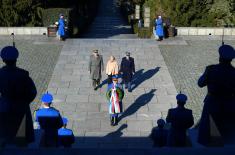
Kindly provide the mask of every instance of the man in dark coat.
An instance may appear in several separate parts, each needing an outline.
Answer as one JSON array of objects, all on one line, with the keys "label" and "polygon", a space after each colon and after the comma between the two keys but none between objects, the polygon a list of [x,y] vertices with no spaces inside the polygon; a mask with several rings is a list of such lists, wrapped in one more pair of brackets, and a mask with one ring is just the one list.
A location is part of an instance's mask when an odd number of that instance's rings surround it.
[{"label": "man in dark coat", "polygon": [[88,71],[89,69],[90,76],[92,80],[92,85],[94,89],[95,91],[100,84],[100,81],[102,77],[102,71],[104,71],[103,61],[103,57],[98,52],[98,50],[94,50],[92,55],[90,57]]},{"label": "man in dark coat", "polygon": [[186,145],[186,141],[187,137],[186,132],[194,123],[193,115],[192,114],[192,110],[187,109],[183,106],[185,105],[187,100],[187,96],[183,94],[178,94],[176,97],[178,106],[175,108],[170,109],[168,110],[168,114],[166,119],[167,123],[171,123],[171,127],[169,132],[168,143],[167,145],[171,147],[185,147]]},{"label": "man in dark coat", "polygon": [[134,72],[135,74],[135,67],[134,58],[130,57],[130,52],[126,52],[126,57],[123,57],[121,63],[120,71],[122,74],[123,82],[125,85],[126,90],[128,87],[128,91],[131,92],[131,83],[133,75]]},{"label": "man in dark coat", "polygon": [[24,143],[29,143],[34,141],[34,134],[33,123],[29,104],[33,101],[37,93],[35,85],[33,81],[29,76],[29,73],[26,71],[17,67],[16,66],[17,59],[19,54],[17,48],[10,46],[6,46],[1,51],[1,57],[6,65],[0,69],[0,82],[1,104],[5,103],[7,111],[6,124],[1,124],[1,128],[5,126],[7,129],[6,137],[6,141],[11,143],[15,141],[17,137],[24,141]]},{"label": "man in dark coat", "polygon": [[219,49],[219,53],[220,57],[219,60],[219,64],[207,66],[205,71],[203,75],[199,79],[198,83],[199,87],[203,87],[207,86],[208,92],[206,97],[204,101],[204,105],[202,113],[201,120],[199,125],[199,129],[198,142],[204,145],[208,145],[210,142],[210,130],[211,132],[210,124],[211,118],[212,118],[216,126],[223,138],[225,142],[229,142],[231,140],[235,140],[234,126],[235,122],[235,68],[231,64],[232,59],[235,58],[235,52],[233,47],[228,45],[222,45]]}]

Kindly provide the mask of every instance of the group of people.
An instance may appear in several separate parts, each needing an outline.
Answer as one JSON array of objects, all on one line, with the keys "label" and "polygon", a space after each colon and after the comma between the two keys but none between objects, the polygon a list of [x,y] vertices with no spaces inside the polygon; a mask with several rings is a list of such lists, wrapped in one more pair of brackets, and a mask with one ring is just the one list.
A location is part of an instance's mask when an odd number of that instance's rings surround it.
[{"label": "group of people", "polygon": [[[110,58],[107,63],[106,67],[107,83],[110,84],[112,83],[112,77],[115,76],[121,76],[123,81],[122,81],[128,91],[131,92],[131,84],[132,78],[135,72],[135,66],[134,57],[133,59],[130,55],[130,52],[126,52],[126,56],[122,58],[121,64],[120,67],[115,57],[114,56],[110,56]],[[100,54],[99,53],[97,49],[95,49],[90,57],[88,69],[89,74],[90,72],[90,77],[92,80],[92,85],[95,91],[96,90],[97,90],[100,85],[100,81],[102,77],[102,73],[104,70],[103,56]]]},{"label": "group of people", "polygon": [[62,118],[59,111],[53,107],[51,105],[53,101],[53,96],[49,93],[48,92],[44,94],[43,95],[41,99],[42,103],[41,107],[34,111],[34,114],[35,120],[38,124],[38,129],[42,129],[44,132],[42,140],[42,145],[45,147],[57,147],[62,146],[67,147],[71,147],[75,140],[72,129],[67,129],[68,119],[64,117]]},{"label": "group of people", "polygon": [[[0,125],[0,147],[10,143],[15,143],[24,141],[26,145],[34,141],[34,134],[33,123],[29,104],[36,98],[37,91],[35,85],[28,72],[16,66],[17,59],[19,55],[18,50],[12,46],[6,46],[1,51],[1,57],[5,65],[0,70]],[[203,145],[208,146],[212,141],[212,137],[211,132],[214,128],[210,124],[215,124],[222,138],[224,143],[235,143],[235,69],[231,63],[235,56],[235,51],[233,47],[229,45],[222,45],[219,49],[219,64],[208,66],[203,74],[198,81],[199,88],[207,86],[208,92],[204,101],[204,105],[198,131],[198,142]],[[193,115],[191,110],[184,107],[187,100],[187,96],[181,93],[176,96],[177,102],[177,107],[168,110],[166,121],[161,119],[157,122],[159,126],[152,130],[151,137],[154,141],[155,146],[183,147],[187,145],[187,131],[194,123]],[[41,99],[42,106],[34,112],[35,119],[38,123],[44,134],[43,139],[43,145],[48,147],[53,146],[59,146],[70,147],[74,140],[74,136],[72,130],[66,128],[68,121],[66,118],[62,118],[59,111],[52,107],[53,97],[50,93],[44,93]],[[107,63],[106,72],[108,79],[108,83],[106,95],[109,105],[110,122],[112,126],[117,125],[118,121],[118,116],[122,111],[122,100],[124,96],[124,92],[122,84],[125,83],[126,88],[131,89],[131,80],[135,70],[134,59],[130,57],[130,53],[127,52],[121,63],[120,68],[113,55]],[[98,50],[94,50],[90,58],[89,66],[93,87],[96,88],[100,85],[101,75],[103,69],[103,59]],[[170,124],[170,129],[166,131],[165,126],[166,122]],[[123,83],[118,82],[121,74]]]},{"label": "group of people", "polygon": [[[154,147],[186,147],[187,145],[187,130],[194,124],[194,120],[192,112],[192,110],[185,108],[185,105],[187,100],[187,96],[181,93],[176,96],[177,103],[177,107],[168,110],[168,113],[166,118],[166,122],[165,121],[164,119],[159,119],[157,122],[158,126],[152,129],[152,131],[150,137],[153,141]],[[166,129],[166,123],[170,124],[170,129]]]},{"label": "group of people", "polygon": [[[17,67],[16,64],[19,53],[15,47],[11,46],[5,46],[1,51],[1,57],[5,65],[0,70],[0,125],[1,123],[0,132],[0,147],[3,147],[7,144],[15,144],[19,146],[26,146],[31,143],[35,140],[35,136],[33,124],[33,119],[31,113],[30,107],[30,103],[36,98],[37,92],[35,85],[33,81],[29,76],[29,72]],[[53,98],[51,94],[47,93],[42,96],[42,100],[43,104],[35,113],[35,117],[36,121],[38,121],[41,128],[44,132],[44,146],[59,145],[66,147],[70,146],[74,141],[74,137],[72,131],[66,128],[68,121],[65,117],[62,119],[58,111],[50,106],[52,102]]]},{"label": "group of people", "polygon": [[[135,67],[134,58],[130,57],[130,52],[126,52],[126,56],[122,58],[121,64],[120,67],[117,61],[114,56],[111,56],[107,63],[106,67],[107,83],[108,83],[106,96],[108,101],[109,106],[110,120],[112,126],[117,125],[118,121],[118,116],[122,111],[122,100],[124,96],[124,91],[122,85],[123,83],[130,93],[132,90],[132,85],[131,83],[133,75],[135,72]],[[100,85],[100,81],[102,77],[102,71],[104,71],[103,58],[98,52],[98,50],[93,50],[93,54],[90,57],[89,65],[88,70],[91,76],[92,81],[92,85],[95,91],[96,90],[97,90]],[[122,83],[118,80],[121,76],[122,78]]]},{"label": "group of people", "polygon": [[[205,146],[209,146],[214,144],[213,133],[213,129],[214,131],[218,130],[220,135],[221,141],[225,144],[235,144],[235,79],[235,69],[231,63],[235,56],[235,51],[232,46],[223,44],[219,49],[219,64],[207,66],[205,71],[198,81],[198,86],[203,87],[207,86],[208,93],[205,98],[204,103],[201,119],[199,123],[198,132],[198,143],[199,143]],[[187,140],[186,131],[194,124],[193,119],[192,111],[183,107],[186,102],[187,96],[183,94],[180,94],[176,96],[178,107],[173,109],[169,109],[167,117],[165,122],[163,119],[157,121],[158,126],[152,129],[151,137],[154,142],[154,146],[160,147],[169,146],[179,147],[183,147],[187,145]],[[172,124],[171,125],[170,130],[164,128],[166,122]],[[215,126],[211,125],[215,123]]]}]

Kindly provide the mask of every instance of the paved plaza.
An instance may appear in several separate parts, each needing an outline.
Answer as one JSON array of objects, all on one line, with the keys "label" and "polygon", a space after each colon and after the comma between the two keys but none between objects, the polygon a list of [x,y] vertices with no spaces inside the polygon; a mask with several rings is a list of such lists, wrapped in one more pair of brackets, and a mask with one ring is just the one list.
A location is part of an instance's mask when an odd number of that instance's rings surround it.
[{"label": "paved plaza", "polygon": [[[76,143],[73,147],[80,148],[111,148],[115,147],[140,148],[146,148],[151,147],[151,142],[148,137],[153,126],[156,126],[156,120],[162,117],[165,118],[168,109],[175,106],[176,101],[175,96],[180,90],[189,96],[188,107],[194,111],[195,123],[200,117],[203,100],[206,90],[198,88],[197,83],[197,79],[204,70],[206,65],[217,63],[218,59],[218,55],[217,50],[221,43],[220,37],[180,37],[172,38],[159,42],[149,39],[69,39],[65,42],[59,42],[52,38],[42,37],[26,37],[16,36],[16,46],[20,51],[20,55],[18,63],[19,66],[29,71],[31,76],[35,81],[38,92],[38,96],[35,102],[39,103],[38,99],[41,94],[47,90],[53,94],[55,99],[53,106],[60,110],[61,114],[69,118],[69,128],[73,129],[76,137]],[[99,49],[104,58],[105,64],[110,55],[114,55],[119,62],[126,51],[130,51],[136,62],[136,73],[133,84],[134,89],[132,93],[126,92],[123,102],[124,106],[124,112],[118,127],[110,127],[107,103],[105,95],[107,85],[105,83],[99,91],[94,91],[91,86],[91,82],[88,72],[88,62],[89,56],[94,48]],[[11,39],[8,37],[0,37],[0,48],[6,45],[11,45]],[[225,43],[235,46],[234,37],[226,37]],[[103,73],[103,81],[107,78]]]},{"label": "paved plaza", "polygon": [[[54,71],[48,90],[55,95],[54,107],[55,107],[65,116],[70,120],[69,127],[73,129],[75,136],[84,138],[79,138],[76,147],[101,147],[103,146],[136,147],[136,145],[144,147],[148,146],[152,147],[148,137],[139,142],[132,141],[132,142],[115,141],[115,139],[130,137],[147,137],[151,131],[152,127],[155,126],[156,120],[162,117],[165,117],[168,109],[175,106],[176,101],[175,100],[176,90],[173,82],[171,78],[166,65],[155,40],[107,40],[101,39],[97,40],[93,39],[72,39],[66,41]],[[129,93],[125,90],[125,96],[123,100],[124,113],[118,126],[112,128],[110,125],[107,102],[105,95],[107,87],[106,83],[99,91],[94,91],[91,85],[91,79],[89,78],[88,67],[89,57],[95,47],[97,48],[104,57],[105,64],[110,55],[114,55],[120,64],[120,60],[126,51],[130,51],[132,56],[135,58],[136,68],[136,74],[133,81],[133,92]],[[113,140],[105,142],[95,139],[91,139],[91,137],[109,137],[112,132],[111,139]],[[107,79],[106,76],[103,72],[103,80]],[[119,131],[121,133],[115,133]]]},{"label": "paved plaza", "polygon": [[[157,120],[166,117],[168,109],[176,106],[176,94],[181,91],[189,97],[187,107],[193,110],[196,124],[200,118],[204,97],[206,93],[206,88],[200,89],[197,85],[197,81],[207,65],[218,63],[218,49],[221,44],[221,36],[190,36],[192,37],[179,36],[158,42],[153,39],[138,39],[131,31],[130,27],[126,24],[116,6],[116,0],[102,0],[97,17],[87,33],[81,39],[68,39],[64,42],[60,42],[54,38],[48,38],[45,36],[16,36],[16,46],[20,52],[18,66],[28,70],[36,85],[38,91],[38,95],[34,102],[36,102],[32,108],[32,112],[35,108],[40,106],[39,98],[44,92],[48,91],[53,94],[54,98],[53,106],[60,111],[61,115],[69,119],[68,128],[72,128],[77,140],[73,146],[73,148],[152,148],[152,142],[148,137]],[[119,64],[126,51],[130,52],[131,56],[135,58],[136,70],[133,80],[133,92],[130,93],[125,90],[125,96],[123,100],[123,107],[124,111],[120,117],[120,121],[118,125],[114,127],[110,126],[108,110],[108,102],[105,95],[107,89],[107,85],[105,81],[107,77],[104,71],[102,77],[102,87],[96,91],[93,90],[89,76],[88,69],[89,58],[92,53],[93,49],[98,49],[103,56],[105,66],[111,54],[115,56]],[[10,36],[0,36],[0,49],[6,45],[12,45]],[[235,46],[235,37],[229,36],[225,36],[225,43]],[[0,66],[4,65],[1,61]]]},{"label": "paved plaza", "polygon": [[[199,120],[201,112],[204,96],[207,90],[198,88],[197,84],[197,80],[203,71],[206,65],[217,63],[218,57],[217,49],[220,45],[220,38],[214,37],[209,38],[205,37],[177,37],[159,43],[154,40],[147,39],[143,40],[137,39],[75,39],[67,40],[63,48],[52,77],[48,90],[55,95],[55,101],[54,106],[61,111],[62,115],[68,117],[70,121],[69,126],[75,133],[77,140],[74,147],[84,148],[89,147],[94,148],[111,147],[151,147],[151,141],[147,138],[151,131],[152,127],[156,125],[156,120],[162,117],[165,118],[168,109],[176,105],[175,95],[177,94],[176,88],[189,96],[189,102],[188,107],[194,110],[195,123]],[[133,84],[134,89],[132,93],[126,92],[123,102],[124,106],[124,112],[121,117],[121,121],[117,127],[111,127],[109,123],[109,119],[107,102],[105,95],[107,85],[103,85],[103,87],[97,91],[93,91],[88,72],[88,64],[89,56],[96,47],[104,57],[105,64],[110,55],[114,55],[117,59],[119,63],[126,50],[130,52],[135,59],[136,67],[136,73]],[[226,43],[234,45],[233,37],[227,37]],[[103,81],[107,77],[103,74]]]}]

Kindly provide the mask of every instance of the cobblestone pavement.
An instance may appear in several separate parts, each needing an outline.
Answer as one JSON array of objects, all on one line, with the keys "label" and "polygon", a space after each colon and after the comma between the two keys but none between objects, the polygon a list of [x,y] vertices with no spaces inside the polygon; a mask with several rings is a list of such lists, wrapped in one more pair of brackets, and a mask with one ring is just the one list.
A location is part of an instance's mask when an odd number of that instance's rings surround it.
[{"label": "cobblestone pavement", "polygon": [[[62,48],[62,43],[59,42],[51,38],[48,38],[44,36],[41,37],[37,36],[38,37],[32,36],[16,36],[16,46],[20,52],[19,57],[17,64],[20,67],[29,71],[30,75],[34,81],[35,82],[38,93],[38,95],[34,102],[38,102],[39,97],[42,93],[46,91],[49,82],[59,55]],[[1,36],[0,39],[0,49],[7,45],[12,45],[11,38],[6,36]],[[1,60],[0,64],[1,68],[4,64]],[[33,108],[34,110],[34,105]]]},{"label": "cobblestone pavement", "polygon": [[[60,110],[63,116],[68,117],[69,121],[69,128],[72,128],[75,134],[78,138],[74,147],[80,147],[82,148],[91,147],[95,148],[100,147],[110,148],[108,147],[131,147],[135,148],[142,147],[151,147],[151,140],[146,137],[150,134],[152,127],[156,125],[156,120],[162,117],[166,117],[167,110],[175,105],[175,100],[176,90],[173,82],[171,78],[166,65],[155,40],[126,39],[118,40],[88,39],[72,39],[66,41],[54,71],[48,90],[54,94],[55,100],[53,106]],[[134,89],[132,93],[125,92],[126,94],[123,101],[124,112],[121,120],[118,126],[112,128],[110,125],[107,102],[105,95],[107,89],[105,84],[99,91],[94,91],[91,86],[91,79],[89,79],[88,66],[89,56],[93,48],[98,48],[103,56],[105,65],[111,54],[115,56],[119,62],[126,51],[130,51],[135,60],[136,66],[136,75],[133,81],[133,85]],[[183,40],[174,43],[184,43]],[[107,77],[103,74],[103,80]]]},{"label": "cobblestone pavement", "polygon": [[[181,91],[180,90],[188,95],[189,99],[187,107],[193,109],[194,115],[196,121],[200,119],[201,112],[204,98],[206,94],[206,88],[201,89],[197,85],[197,81],[202,73],[203,73],[207,65],[214,64],[218,63],[218,48],[221,44],[221,37],[217,36],[218,37],[212,36],[200,36],[202,37],[196,36],[198,37],[183,37],[183,39],[187,41],[188,45],[177,45],[169,46],[161,45],[160,48],[161,52],[168,67],[170,73],[178,92]],[[231,45],[235,47],[235,37],[225,37],[225,43]]]}]

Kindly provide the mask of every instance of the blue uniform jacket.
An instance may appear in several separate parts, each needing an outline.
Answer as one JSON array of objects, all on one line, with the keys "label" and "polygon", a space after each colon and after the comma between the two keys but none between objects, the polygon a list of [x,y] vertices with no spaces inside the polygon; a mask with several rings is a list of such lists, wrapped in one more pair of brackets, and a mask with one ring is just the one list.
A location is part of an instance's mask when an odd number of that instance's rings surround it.
[{"label": "blue uniform jacket", "polygon": [[75,142],[75,138],[72,130],[65,128],[60,128],[58,131],[58,139],[59,145],[63,145],[64,147],[68,146],[66,147],[70,147],[72,143],[73,144]]},{"label": "blue uniform jacket", "polygon": [[63,126],[63,122],[61,117],[59,111],[54,108],[50,107],[51,108],[41,108],[36,111],[35,112],[35,120],[40,123],[39,124],[42,129],[49,129],[56,130],[62,127]]},{"label": "blue uniform jacket", "polygon": [[163,27],[163,23],[162,19],[157,19],[155,23],[156,25],[156,34],[160,37],[164,36]]},{"label": "blue uniform jacket", "polygon": [[61,36],[65,36],[65,26],[64,19],[59,19],[59,23],[58,34]]}]

